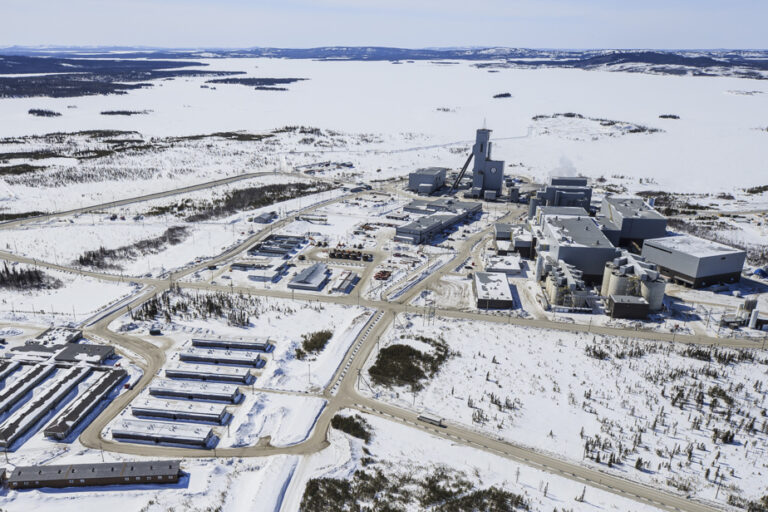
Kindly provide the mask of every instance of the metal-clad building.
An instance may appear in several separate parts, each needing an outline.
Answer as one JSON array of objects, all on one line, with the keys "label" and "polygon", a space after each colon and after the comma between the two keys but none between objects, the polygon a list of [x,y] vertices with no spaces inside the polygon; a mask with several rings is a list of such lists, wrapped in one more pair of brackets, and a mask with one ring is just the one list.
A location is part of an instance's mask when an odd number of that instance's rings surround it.
[{"label": "metal-clad building", "polygon": [[528,219],[533,218],[536,212],[537,207],[542,206],[577,206],[588,210],[591,204],[592,188],[586,185],[586,178],[579,178],[578,183],[585,183],[581,185],[560,184],[566,182],[571,183],[573,178],[554,177],[550,179],[550,184],[538,191],[530,200],[529,204]]},{"label": "metal-clad building", "polygon": [[446,181],[446,168],[431,167],[417,170],[409,174],[409,182],[408,189],[419,193],[420,194],[428,195],[438,190],[444,186]]},{"label": "metal-clad building", "polygon": [[502,186],[504,182],[504,161],[495,161],[491,159],[491,147],[490,136],[491,130],[487,129],[478,129],[476,135],[476,142],[473,147],[473,177],[471,193],[473,197],[481,197],[487,199],[495,199],[502,195]]},{"label": "metal-clad building", "polygon": [[739,281],[746,257],[745,251],[690,235],[682,235],[650,239],[644,241],[642,255],[646,260],[658,265],[660,271],[665,275],[680,283],[694,287],[703,287],[718,283]]},{"label": "metal-clad building", "polygon": [[428,242],[431,238],[482,210],[481,204],[474,202],[458,201],[451,199],[439,199],[434,201],[423,201],[419,200],[413,201],[404,207],[405,211],[422,214],[426,216],[417,219],[410,223],[396,228],[395,241],[409,243],[418,245]]},{"label": "metal-clad building", "polygon": [[474,288],[477,299],[477,307],[481,309],[510,309],[514,308],[514,299],[506,275],[501,273],[481,272],[474,272]]},{"label": "metal-clad building", "polygon": [[8,488],[15,489],[48,488],[56,488],[129,484],[146,483],[177,483],[181,473],[179,461],[162,460],[164,461],[144,461],[105,463],[57,465],[18,466],[7,474]]},{"label": "metal-clad building", "polygon": [[315,264],[302,270],[294,276],[288,284],[288,288],[313,291],[320,291],[326,285],[329,280],[330,275],[330,271],[327,265],[323,263],[315,263]]},{"label": "metal-clad building", "polygon": [[607,239],[594,219],[589,217],[574,217],[564,218],[546,217],[542,227],[543,240],[539,240],[538,252],[546,251],[553,261],[563,260],[582,272],[582,279],[588,284],[602,281],[605,263],[617,257],[619,252]]},{"label": "metal-clad building", "polygon": [[649,311],[649,304],[644,298],[635,296],[625,295],[610,295],[606,302],[606,311],[612,318],[635,319],[642,319],[647,318]]},{"label": "metal-clad building", "polygon": [[667,219],[639,197],[617,197],[609,196],[602,199],[599,221],[605,227],[606,235],[618,231],[618,239],[617,244],[625,244],[633,242],[641,244],[644,239],[666,237]]},{"label": "metal-clad building", "polygon": [[178,420],[203,423],[211,423],[223,425],[229,416],[225,404],[219,404],[183,401],[179,400],[161,400],[148,398],[134,400],[131,404],[131,410],[133,415],[140,418],[153,418],[177,421]]}]

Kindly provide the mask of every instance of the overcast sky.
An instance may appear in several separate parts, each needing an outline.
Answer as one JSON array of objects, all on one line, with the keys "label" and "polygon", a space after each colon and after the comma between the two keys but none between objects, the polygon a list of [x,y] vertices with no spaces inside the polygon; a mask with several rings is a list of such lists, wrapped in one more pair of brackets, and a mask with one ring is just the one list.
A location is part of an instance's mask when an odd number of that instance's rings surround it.
[{"label": "overcast sky", "polygon": [[333,45],[369,45],[407,47],[492,46],[566,48],[768,48],[768,0],[453,0],[64,0],[0,0],[0,46],[23,45],[130,45],[176,47],[241,47],[266,46],[298,48]]}]

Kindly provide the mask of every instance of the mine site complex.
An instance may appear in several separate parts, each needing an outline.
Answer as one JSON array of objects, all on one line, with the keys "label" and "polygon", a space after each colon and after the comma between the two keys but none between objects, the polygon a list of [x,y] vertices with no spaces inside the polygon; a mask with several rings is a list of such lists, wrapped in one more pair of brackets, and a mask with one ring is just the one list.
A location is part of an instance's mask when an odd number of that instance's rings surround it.
[{"label": "mine site complex", "polygon": [[[118,95],[13,95],[0,99],[0,111],[18,120],[17,128],[3,127],[0,142],[0,443],[4,456],[0,509],[15,510],[77,506],[124,506],[131,510],[353,510],[390,504],[393,510],[480,510],[490,499],[519,510],[767,510],[768,501],[768,175],[765,171],[767,136],[746,120],[747,145],[763,145],[743,163],[753,180],[743,183],[715,160],[703,171],[695,161],[662,168],[656,156],[637,162],[665,137],[679,137],[695,106],[633,106],[620,121],[605,118],[596,97],[557,114],[533,98],[529,107],[508,107],[536,95],[537,73],[588,81],[684,81],[700,95],[751,113],[767,106],[767,82],[723,72],[719,78],[658,71],[535,69],[492,59],[466,62],[393,59],[367,63],[191,56],[188,71]],[[324,67],[351,76],[364,64],[375,74],[404,73],[403,81],[475,75],[492,84],[474,91],[439,92],[423,114],[446,131],[431,133],[391,113],[380,132],[362,122],[319,122],[333,108],[319,105],[306,123],[294,123],[314,83],[322,91],[340,77],[328,77]],[[195,109],[266,94],[278,105],[297,94],[284,125],[268,114],[269,128],[243,130],[236,114],[232,131],[214,113],[210,131],[192,123],[189,133],[152,132],[151,123]],[[229,71],[250,60],[260,66],[246,77]],[[168,96],[179,96],[179,114],[163,112]],[[480,108],[459,101],[486,94]],[[442,508],[450,496],[462,498],[458,508]],[[33,105],[54,115],[29,114]],[[34,58],[3,56],[2,63]]]}]

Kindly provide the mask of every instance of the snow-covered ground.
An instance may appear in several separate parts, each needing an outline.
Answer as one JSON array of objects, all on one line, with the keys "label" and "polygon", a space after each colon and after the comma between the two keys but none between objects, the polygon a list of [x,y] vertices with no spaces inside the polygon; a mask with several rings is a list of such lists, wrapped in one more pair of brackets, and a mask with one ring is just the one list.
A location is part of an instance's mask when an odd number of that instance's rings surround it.
[{"label": "snow-covered ground", "polygon": [[[121,96],[4,99],[0,104],[0,115],[6,120],[0,134],[8,136],[93,129],[135,130],[147,136],[172,136],[236,130],[264,133],[285,126],[312,126],[342,134],[369,134],[365,139],[330,136],[330,147],[307,144],[298,148],[295,140],[246,142],[235,156],[223,157],[212,150],[207,162],[174,162],[161,151],[159,158],[148,156],[166,174],[223,176],[244,168],[267,170],[329,160],[353,162],[353,171],[374,178],[402,175],[416,167],[443,165],[456,169],[464,161],[460,151],[469,147],[476,128],[485,123],[494,130],[494,155],[516,165],[514,171],[542,179],[552,173],[582,173],[593,177],[618,175],[651,179],[662,189],[689,191],[729,190],[759,184],[767,149],[763,112],[768,104],[768,94],[735,95],[728,92],[748,88],[768,92],[766,84],[733,78],[683,77],[561,69],[503,69],[491,74],[466,62],[446,67],[423,61],[395,66],[388,62],[326,62],[268,59],[212,59],[208,69],[245,70],[249,76],[300,76],[310,79],[293,84],[289,91],[276,93],[235,85],[222,85],[214,89],[200,88],[206,77],[168,80]],[[594,123],[570,123],[569,119],[533,121],[534,116],[569,112],[660,129],[655,133],[625,133],[619,136],[594,135]],[[150,109],[152,113],[140,116],[100,116],[104,109]],[[65,113],[57,118],[34,118],[26,113],[31,108],[48,108]],[[115,195],[109,187],[97,191],[89,184],[90,191],[80,189],[77,196],[99,194],[104,200]],[[249,145],[256,145],[270,158],[252,154],[249,165]],[[171,188],[169,179],[154,180],[153,188]],[[501,100],[491,97],[501,91],[510,91],[514,97]],[[559,129],[532,128],[555,120]],[[423,87],[424,83],[444,83],[451,87]],[[661,114],[677,114],[681,119],[660,119]],[[136,166],[144,157],[131,155]],[[18,190],[20,198],[32,192]],[[51,162],[54,167],[73,163]]]},{"label": "snow-covered ground", "polygon": [[[44,273],[51,278],[60,281],[61,286],[57,288],[14,290],[0,287],[0,320],[19,322],[32,322],[40,325],[75,323],[79,323],[87,319],[110,304],[118,302],[137,290],[137,286],[127,282],[107,282],[76,274],[55,270],[43,269]],[[16,268],[20,269],[29,267],[19,263]]]},{"label": "snow-covered ground", "polygon": [[[475,450],[373,415],[360,414],[372,428],[372,440],[367,443],[332,429],[328,432],[331,446],[316,454],[306,457],[297,467],[286,496],[283,511],[299,511],[306,484],[312,478],[332,478],[350,481],[356,471],[382,471],[388,479],[406,476],[410,479],[422,479],[444,469],[450,475],[459,475],[468,480],[478,489],[495,487],[523,496],[533,512],[549,512],[553,510],[588,511],[598,510],[643,512],[657,510],[651,506],[632,501],[579,483],[519,464],[504,458]],[[414,498],[405,509],[409,511],[423,510]],[[354,411],[345,410],[342,415],[355,415]],[[584,492],[584,502],[575,501]]]},{"label": "snow-covered ground", "polygon": [[[146,212],[151,208],[175,203],[178,199],[158,201],[148,204],[135,205],[101,214],[81,214],[28,223],[16,228],[3,230],[3,248],[15,253],[63,265],[77,266],[77,258],[90,251],[118,249],[145,241],[157,239],[160,247],[144,250],[134,250],[134,256],[107,260],[108,264],[121,268],[106,268],[108,272],[120,275],[158,275],[194,262],[199,258],[209,258],[217,255],[233,245],[244,240],[256,231],[263,229],[264,225],[248,222],[248,218],[265,211],[278,211],[283,215],[342,194],[342,190],[338,189],[281,202],[270,206],[237,213],[226,217],[199,222],[190,222],[172,215],[142,215],[138,217],[123,214],[131,212]],[[167,231],[178,227],[186,229],[177,243],[167,241]],[[87,270],[91,267],[80,265]]]},{"label": "snow-covered ground", "polygon": [[[592,459],[600,452],[601,469],[669,488],[675,487],[712,501],[721,483],[718,499],[722,503],[730,494],[755,499],[767,493],[765,455],[768,451],[768,424],[765,420],[765,400],[768,387],[768,353],[760,350],[739,352],[723,349],[719,354],[735,358],[727,363],[718,361],[716,352],[684,352],[694,347],[505,325],[444,319],[422,322],[418,317],[402,317],[382,339],[382,348],[393,343],[406,343],[422,351],[430,347],[416,340],[415,335],[444,339],[458,355],[450,357],[438,374],[413,396],[409,389],[363,388],[364,393],[409,408],[426,409],[452,422],[501,436],[505,439],[589,465],[599,465],[585,456],[586,443],[597,442],[600,448],[590,447]],[[712,441],[716,431],[736,433],[735,442]],[[588,346],[606,350],[605,360],[589,356]],[[608,458],[622,452],[622,463],[607,467]],[[643,472],[634,468],[638,458],[643,460]],[[754,418],[753,431],[747,427]]]}]

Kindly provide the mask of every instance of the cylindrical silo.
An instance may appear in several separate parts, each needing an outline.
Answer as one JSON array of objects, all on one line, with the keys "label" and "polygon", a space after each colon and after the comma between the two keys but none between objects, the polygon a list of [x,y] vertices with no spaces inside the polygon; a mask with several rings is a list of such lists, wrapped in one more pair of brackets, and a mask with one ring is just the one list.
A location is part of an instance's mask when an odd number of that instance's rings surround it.
[{"label": "cylindrical silo", "polygon": [[660,311],[663,306],[663,302],[665,287],[665,281],[661,279],[653,281],[641,281],[641,296],[648,302],[650,311]]},{"label": "cylindrical silo", "polygon": [[626,295],[628,290],[629,278],[625,275],[612,275],[608,288],[607,292],[607,296],[614,295]]},{"label": "cylindrical silo", "polygon": [[609,262],[607,262],[604,269],[603,277],[601,287],[601,296],[607,296],[607,294],[612,275],[612,264]]}]

